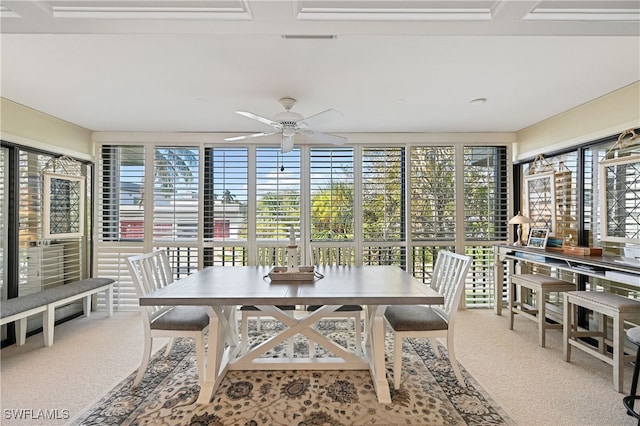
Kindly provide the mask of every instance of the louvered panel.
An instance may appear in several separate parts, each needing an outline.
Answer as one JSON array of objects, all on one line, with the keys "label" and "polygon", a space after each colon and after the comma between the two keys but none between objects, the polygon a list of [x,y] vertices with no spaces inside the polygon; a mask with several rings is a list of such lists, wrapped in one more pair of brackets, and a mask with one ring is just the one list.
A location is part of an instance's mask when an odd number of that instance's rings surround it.
[{"label": "louvered panel", "polygon": [[199,217],[199,168],[200,160],[198,147],[156,147],[154,151],[154,161],[153,168],[154,182],[153,205],[153,242],[197,241],[198,237]]},{"label": "louvered panel", "polygon": [[144,210],[146,202],[144,196],[145,160],[145,149],[141,146],[107,146],[101,146],[99,158],[97,163],[98,177],[97,193],[95,199],[97,206],[98,215],[96,219],[97,235],[98,241],[142,241],[144,237]]},{"label": "louvered panel", "polygon": [[[311,241],[341,241],[354,239],[354,186],[353,163],[353,148],[312,148],[310,161],[311,223]],[[329,259],[325,257],[324,262]]]},{"label": "louvered panel", "polygon": [[363,228],[362,233],[363,240],[367,242],[398,241],[403,240],[404,217],[403,213],[404,197],[404,187],[403,183],[405,162],[405,151],[403,147],[393,148],[382,148],[363,148],[362,185]]},{"label": "louvered panel", "polygon": [[465,281],[465,295],[464,295],[466,306],[472,307],[485,308],[492,307],[494,302],[494,252],[492,246],[488,245],[486,246],[466,246],[464,254],[472,257],[473,260]]},{"label": "louvered panel", "polygon": [[256,153],[256,234],[257,240],[289,240],[289,227],[300,228],[300,150],[297,148],[285,154],[281,154],[279,148],[257,148]]},{"label": "louvered panel", "polygon": [[211,207],[204,210],[204,241],[247,240],[248,172],[248,148],[207,148],[204,180],[205,184],[205,204]]},{"label": "louvered panel", "polygon": [[[114,298],[113,302],[115,310],[131,310],[138,309],[138,299],[127,264],[128,257],[144,253],[144,247],[142,243],[130,243],[122,242],[108,243],[100,242],[96,246],[95,272],[97,276],[114,279]],[[99,307],[104,307],[104,297],[100,294],[98,302]]]},{"label": "louvered panel", "polygon": [[464,208],[465,238],[466,242],[475,241],[506,241],[508,231],[507,226],[509,216],[508,205],[509,188],[506,175],[507,159],[506,147],[464,147],[464,197],[465,201]]},{"label": "louvered panel", "polygon": [[453,147],[444,147],[430,146],[428,147],[412,147],[411,152],[411,169],[410,173],[411,185],[411,233],[413,241],[456,241],[456,211],[455,152]]}]

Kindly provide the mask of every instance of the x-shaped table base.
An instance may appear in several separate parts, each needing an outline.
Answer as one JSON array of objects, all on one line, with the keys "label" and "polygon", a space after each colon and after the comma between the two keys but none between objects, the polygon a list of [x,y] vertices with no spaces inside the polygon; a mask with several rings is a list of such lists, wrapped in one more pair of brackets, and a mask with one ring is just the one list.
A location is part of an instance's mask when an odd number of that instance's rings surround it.
[{"label": "x-shaped table base", "polygon": [[[208,350],[206,376],[200,392],[198,404],[208,404],[228,370],[370,370],[378,398],[380,403],[391,403],[390,389],[386,377],[384,354],[384,321],[383,316],[386,306],[382,305],[365,306],[364,354],[353,353],[311,327],[322,318],[338,309],[342,305],[325,305],[301,318],[296,318],[272,305],[257,306],[267,316],[271,316],[284,324],[286,328],[260,344],[243,354],[239,354],[238,333],[235,317],[228,308],[213,307],[207,309],[210,317],[209,346]],[[259,356],[298,334],[303,335],[316,344],[335,355],[334,357],[320,357],[298,358],[294,357],[268,358]]]}]

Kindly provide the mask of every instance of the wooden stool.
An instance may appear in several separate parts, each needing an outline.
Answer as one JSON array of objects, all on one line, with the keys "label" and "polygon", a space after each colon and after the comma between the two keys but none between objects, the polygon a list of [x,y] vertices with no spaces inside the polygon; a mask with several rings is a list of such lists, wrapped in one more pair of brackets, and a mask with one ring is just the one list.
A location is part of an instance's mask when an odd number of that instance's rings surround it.
[{"label": "wooden stool", "polygon": [[[571,291],[564,294],[564,302],[563,355],[565,361],[570,362],[571,346],[578,348],[613,366],[613,388],[618,392],[623,392],[624,366],[624,340],[625,336],[624,323],[626,319],[640,316],[640,301],[612,293],[591,291]],[[583,307],[592,311],[599,316],[598,323],[598,330],[579,330],[577,320],[577,307]],[[607,354],[605,341],[606,335],[606,327],[605,316],[612,318],[613,322],[612,349],[613,347],[612,357]],[[580,340],[581,337],[594,337],[598,342],[598,347],[596,348]]]},{"label": "wooden stool", "polygon": [[[564,281],[544,275],[534,274],[517,274],[510,277],[509,300],[509,329],[513,330],[515,314],[521,315],[534,321],[538,322],[539,340],[539,345],[545,348],[545,338],[547,329],[558,328],[562,328],[562,324],[553,324],[547,323],[546,306],[546,297],[549,292],[561,292],[575,290],[575,284]],[[535,306],[526,305],[524,299],[524,290],[525,288],[535,292]],[[520,293],[517,302],[515,298],[517,286],[520,286]]]}]

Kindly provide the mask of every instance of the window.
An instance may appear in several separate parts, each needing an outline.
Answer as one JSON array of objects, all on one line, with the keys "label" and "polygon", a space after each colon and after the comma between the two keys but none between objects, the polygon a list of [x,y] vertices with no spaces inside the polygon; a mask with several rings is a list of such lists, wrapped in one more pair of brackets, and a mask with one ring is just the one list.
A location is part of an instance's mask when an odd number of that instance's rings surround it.
[{"label": "window", "polygon": [[205,149],[204,196],[204,221],[203,225],[205,246],[204,251],[204,265],[244,265],[248,264],[247,249],[248,227],[248,148],[232,148],[214,147]]},{"label": "window", "polygon": [[247,240],[248,174],[248,150],[244,148],[208,148],[206,152],[205,193],[205,203],[209,208],[205,209],[204,232],[204,237],[206,241],[210,239],[217,241],[224,240]]},{"label": "window", "polygon": [[353,265],[355,261],[354,242],[354,191],[353,148],[312,148],[310,158],[310,185],[311,203],[310,210],[312,263],[320,265]]},{"label": "window", "polygon": [[296,148],[285,154],[281,154],[279,148],[257,148],[256,160],[256,236],[258,240],[270,240],[274,242],[289,243],[289,230],[291,226],[298,231],[300,227],[300,149]]},{"label": "window", "polygon": [[144,187],[145,167],[144,146],[102,146],[98,168],[100,187],[100,196],[98,200],[101,219],[98,223],[98,240],[103,241],[140,240],[144,239]]},{"label": "window", "polygon": [[506,241],[508,236],[509,202],[509,183],[507,177],[507,147],[480,147],[464,147],[464,171],[463,175],[464,207],[464,229],[466,245],[465,254],[472,256],[474,260],[471,266],[466,282],[465,298],[468,306],[491,306],[494,296],[494,257],[492,243],[500,241]]},{"label": "window", "polygon": [[411,233],[414,241],[445,241],[454,242],[456,237],[456,214],[455,155],[453,147],[416,147],[411,150],[411,213]]},{"label": "window", "polygon": [[[0,283],[2,300],[12,297],[28,295],[85,278],[90,275],[89,264],[91,249],[81,223],[88,223],[90,209],[85,204],[79,203],[79,199],[90,199],[92,166],[66,157],[74,165],[66,170],[55,169],[47,176],[48,165],[60,158],[58,154],[39,151],[26,147],[7,145],[3,143],[0,152],[0,197],[1,201],[0,228],[3,237],[0,252],[2,276]],[[56,321],[75,315],[83,310],[80,302],[61,307],[54,312]],[[54,193],[48,193],[50,228],[45,227],[45,183]],[[27,327],[29,332],[42,326],[41,315],[28,318]],[[7,339],[6,327],[2,327],[2,339]],[[68,173],[73,175],[71,179],[66,179]],[[88,182],[86,186],[79,183],[84,181]]]},{"label": "window", "polygon": [[403,242],[405,233],[405,222],[404,218],[405,206],[405,150],[402,146],[397,148],[363,148],[362,184],[362,209],[363,213],[362,236],[364,243],[363,259],[365,264],[376,265],[403,265],[406,258],[406,248]]},{"label": "window", "polygon": [[153,174],[154,178],[153,193],[153,241],[157,243],[179,242],[197,242],[199,225],[199,155],[198,148],[192,147],[179,148],[159,147],[154,150]]},{"label": "window", "polygon": [[[506,239],[508,214],[507,147],[465,146],[461,144],[426,146],[416,145],[335,147],[299,146],[283,155],[278,147],[248,146],[171,146],[164,144],[101,146],[100,222],[101,238],[97,264],[102,274],[118,280],[121,307],[135,305],[135,295],[126,272],[126,256],[159,248],[168,249],[177,276],[207,265],[282,265],[286,260],[290,227],[294,228],[299,244],[300,263],[356,265],[396,265],[410,270],[419,279],[428,281],[438,250],[445,249],[473,254],[475,261],[467,283],[467,302],[483,306],[489,304],[492,285],[492,244]],[[145,198],[145,186],[151,189],[151,202]],[[456,202],[461,197],[465,201],[462,209]]]}]

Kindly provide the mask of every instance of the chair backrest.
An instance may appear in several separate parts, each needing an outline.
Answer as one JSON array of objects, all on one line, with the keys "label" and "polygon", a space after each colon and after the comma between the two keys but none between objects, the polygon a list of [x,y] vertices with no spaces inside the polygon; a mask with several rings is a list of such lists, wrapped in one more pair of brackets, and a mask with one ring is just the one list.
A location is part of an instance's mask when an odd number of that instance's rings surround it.
[{"label": "chair backrest", "polygon": [[[133,256],[128,258],[128,267],[132,277],[134,286],[138,297],[143,296],[166,286],[174,281],[168,257],[166,252],[161,250],[145,254]],[[154,306],[152,307],[146,307],[147,319],[151,322],[171,307]]]},{"label": "chair backrest", "polygon": [[164,287],[174,281],[167,253],[162,250],[134,256],[128,258],[129,268],[136,288],[136,292],[139,297]]},{"label": "chair backrest", "polygon": [[257,266],[288,266],[288,248],[285,246],[270,246],[268,247],[258,247],[257,252]]},{"label": "chair backrest", "polygon": [[444,296],[444,304],[434,308],[447,320],[450,326],[454,319],[460,303],[461,297],[464,292],[466,277],[472,261],[471,257],[450,252],[446,250],[441,250],[438,253],[430,285],[432,289]]},{"label": "chair backrest", "polygon": [[350,266],[354,265],[354,248],[352,247],[315,246],[313,247],[309,246],[313,265],[330,266]]}]

